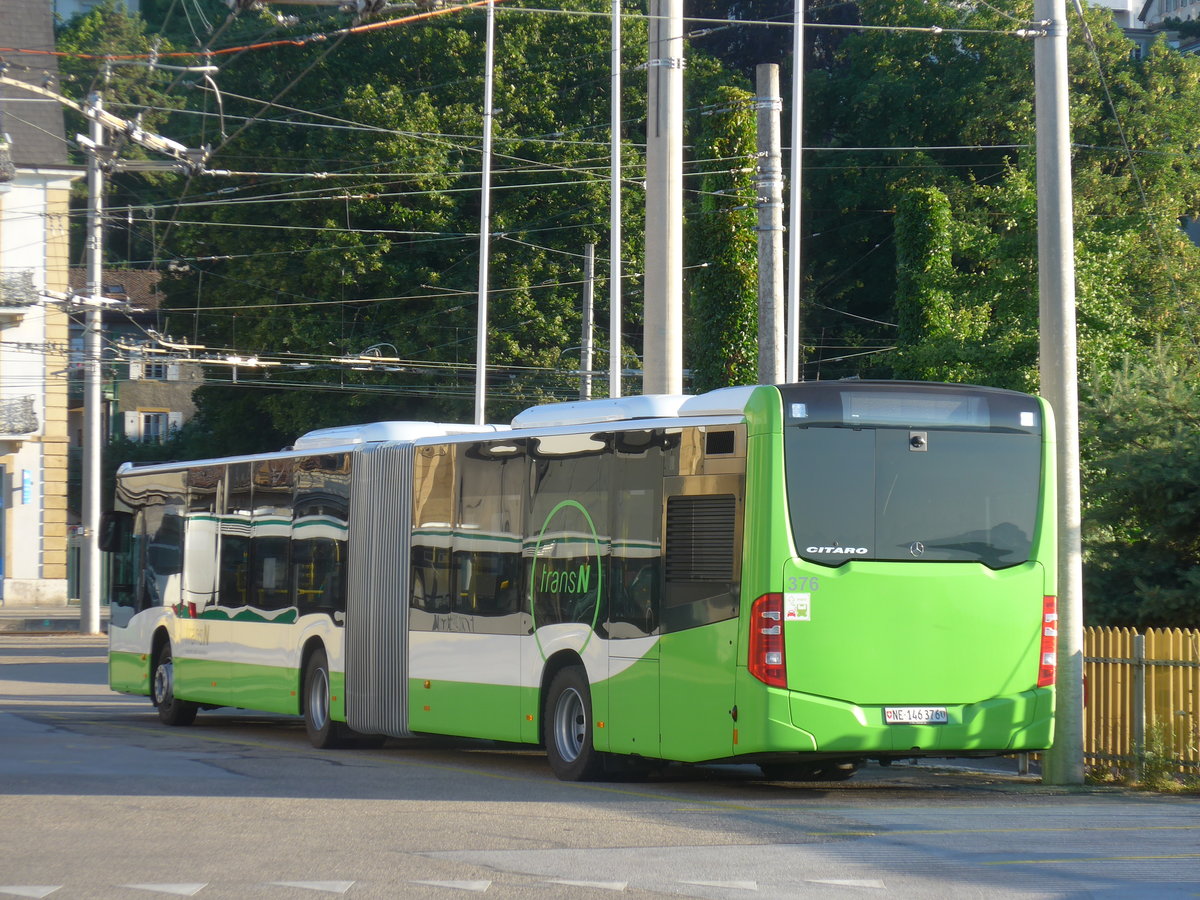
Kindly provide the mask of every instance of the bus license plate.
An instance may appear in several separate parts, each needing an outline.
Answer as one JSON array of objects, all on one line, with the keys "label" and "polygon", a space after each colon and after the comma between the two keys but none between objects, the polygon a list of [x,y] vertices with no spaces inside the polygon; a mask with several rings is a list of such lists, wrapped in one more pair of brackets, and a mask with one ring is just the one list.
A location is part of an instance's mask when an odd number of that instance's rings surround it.
[{"label": "bus license plate", "polygon": [[884,707],[885,724],[946,724],[948,720],[947,708],[943,707]]}]

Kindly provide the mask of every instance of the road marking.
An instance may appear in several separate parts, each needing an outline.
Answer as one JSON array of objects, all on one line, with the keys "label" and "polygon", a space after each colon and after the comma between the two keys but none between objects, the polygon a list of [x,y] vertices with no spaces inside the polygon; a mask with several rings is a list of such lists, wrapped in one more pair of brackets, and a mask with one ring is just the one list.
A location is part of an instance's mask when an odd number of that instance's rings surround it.
[{"label": "road marking", "polygon": [[547,883],[576,887],[583,887],[620,892],[624,892],[629,884],[626,882],[604,882],[550,879]]},{"label": "road marking", "polygon": [[443,887],[480,893],[488,891],[492,881],[410,881],[411,884],[419,884],[431,886]]},{"label": "road marking", "polygon": [[1162,861],[1192,859],[1200,858],[1200,853],[1191,853],[1187,854],[1143,855],[1096,857],[1054,858],[1041,859],[986,861],[984,865],[994,866],[1005,865],[1026,865],[1049,864],[1115,862],[1138,861]]},{"label": "road marking", "polygon": [[685,881],[680,883],[691,885],[751,891],[758,891],[758,886],[756,881]]},{"label": "road marking", "polygon": [[121,886],[145,891],[171,894],[181,896],[193,896],[205,887],[207,883],[160,884],[144,884],[126,884]]},{"label": "road marking", "polygon": [[270,882],[274,885],[292,887],[337,894],[344,894],[356,883],[353,881],[313,881],[309,882]]},{"label": "road marking", "polygon": [[1190,825],[1170,826],[1130,826],[1056,827],[971,828],[949,829],[907,829],[900,827],[884,831],[816,831],[804,832],[807,836],[830,837],[858,837],[924,835],[997,834],[1108,832],[1134,831],[1139,832],[1177,830],[1181,831],[1200,830],[1200,825]]},{"label": "road marking", "polygon": [[18,897],[33,898],[43,898],[51,894],[60,889],[62,885],[51,886],[45,885],[15,885],[13,886],[0,886],[0,893]]},{"label": "road marking", "polygon": [[880,889],[885,889],[885,885],[883,881],[875,879],[858,880],[836,879],[807,879],[806,882],[813,884],[822,884],[838,886]]}]

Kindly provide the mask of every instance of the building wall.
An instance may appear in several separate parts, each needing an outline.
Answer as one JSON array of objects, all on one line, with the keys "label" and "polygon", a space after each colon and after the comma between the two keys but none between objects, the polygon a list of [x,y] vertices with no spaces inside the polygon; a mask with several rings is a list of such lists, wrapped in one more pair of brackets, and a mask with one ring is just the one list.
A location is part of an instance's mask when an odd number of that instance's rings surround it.
[{"label": "building wall", "polygon": [[1088,6],[1098,6],[1110,9],[1118,26],[1126,29],[1132,27],[1137,20],[1137,16],[1144,4],[1144,0],[1088,0]]},{"label": "building wall", "polygon": [[143,369],[138,377],[116,382],[114,386],[114,405],[113,426],[115,434],[139,441],[152,439],[144,431],[145,424],[142,420],[145,413],[160,414],[165,417],[166,432],[180,428],[194,416],[196,409],[192,394],[196,387],[203,382],[201,368],[195,364],[170,363],[163,366],[169,373],[167,378],[144,377],[144,368],[140,365],[131,365],[131,369]]},{"label": "building wall", "polygon": [[[59,309],[35,302],[17,311],[6,311],[0,323],[0,400],[12,402],[30,398],[36,421],[32,430],[8,428],[0,443],[0,460],[7,476],[3,494],[4,562],[2,597],[4,605],[66,604],[67,529],[66,524],[66,315]],[[68,192],[73,173],[19,169],[17,176],[0,198],[0,273],[29,273],[35,289],[63,289],[66,285]]]},{"label": "building wall", "polygon": [[1144,25],[1155,26],[1162,25],[1165,19],[1191,20],[1200,19],[1200,0],[1154,0],[1145,11]]},{"label": "building wall", "polygon": [[[68,540],[68,503],[67,498],[69,434],[68,427],[69,318],[65,311],[55,307],[47,307],[46,322],[45,384],[43,430],[45,522],[43,548],[43,577],[55,581],[67,579]],[[66,293],[69,256],[68,226],[69,216],[69,191],[65,186],[50,190],[48,199],[46,285],[49,290]]]}]

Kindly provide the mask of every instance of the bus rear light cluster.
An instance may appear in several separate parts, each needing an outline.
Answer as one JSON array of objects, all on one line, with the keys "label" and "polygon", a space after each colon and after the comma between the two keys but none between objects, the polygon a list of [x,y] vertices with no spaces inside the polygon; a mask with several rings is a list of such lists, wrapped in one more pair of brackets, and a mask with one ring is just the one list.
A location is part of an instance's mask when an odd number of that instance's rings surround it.
[{"label": "bus rear light cluster", "polygon": [[1056,676],[1056,656],[1058,620],[1055,596],[1045,596],[1043,600],[1043,620],[1040,647],[1040,660],[1037,687],[1048,687],[1054,685]]},{"label": "bus rear light cluster", "polygon": [[783,628],[783,594],[766,594],[755,600],[751,610],[748,665],[750,673],[759,680],[771,687],[786,687],[786,665]]}]

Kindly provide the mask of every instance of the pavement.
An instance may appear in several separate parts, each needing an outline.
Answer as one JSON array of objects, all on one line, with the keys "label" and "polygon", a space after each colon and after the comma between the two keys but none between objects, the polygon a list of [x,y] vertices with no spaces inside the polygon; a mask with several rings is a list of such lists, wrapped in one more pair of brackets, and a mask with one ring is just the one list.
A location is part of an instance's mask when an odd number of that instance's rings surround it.
[{"label": "pavement", "polygon": [[[66,633],[76,633],[80,632],[81,612],[79,602],[74,602],[67,605],[53,606],[19,606],[0,604],[0,633],[41,633],[45,634]],[[108,607],[102,606],[100,610],[100,631],[107,631],[109,615]]]}]

